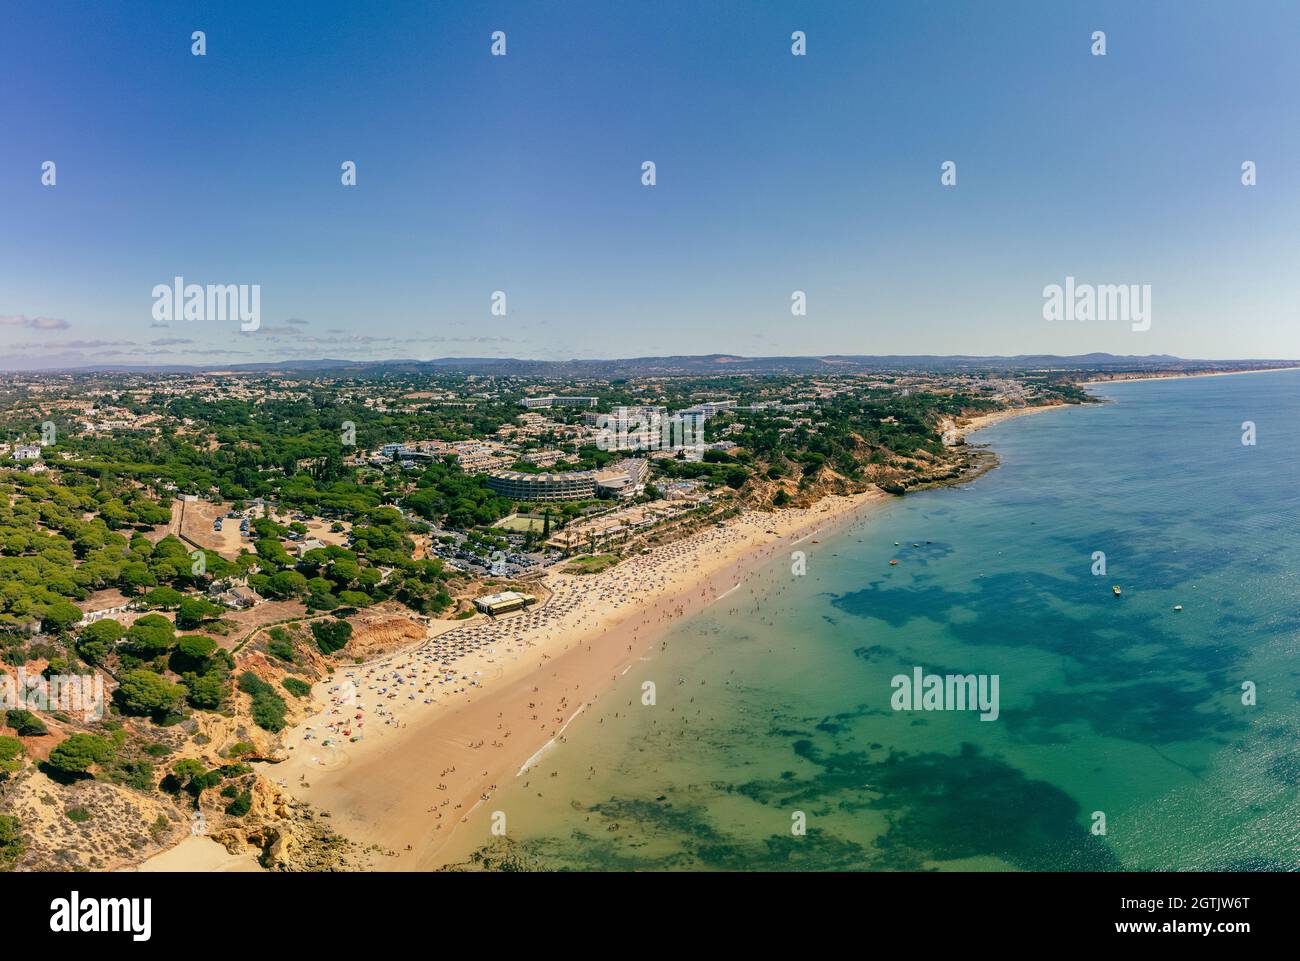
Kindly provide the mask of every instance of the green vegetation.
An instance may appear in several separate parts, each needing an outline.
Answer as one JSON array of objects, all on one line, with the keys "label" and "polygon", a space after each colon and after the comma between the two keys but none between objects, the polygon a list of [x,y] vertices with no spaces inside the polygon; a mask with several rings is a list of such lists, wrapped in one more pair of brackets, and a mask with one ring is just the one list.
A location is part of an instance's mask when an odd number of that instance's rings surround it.
[{"label": "green vegetation", "polygon": [[512,512],[513,505],[508,499],[498,496],[488,489],[485,477],[478,475],[467,475],[451,464],[438,463],[429,467],[418,479],[415,491],[404,497],[403,505],[421,517],[454,529],[466,529],[481,525],[489,525]]},{"label": "green vegetation", "polygon": [[185,688],[180,685],[170,683],[159,675],[147,670],[132,670],[121,676],[121,684],[113,696],[124,713],[164,718],[178,709],[186,694]]},{"label": "green vegetation", "polygon": [[10,870],[22,855],[25,849],[25,841],[18,818],[7,815],[0,815],[0,871]]},{"label": "green vegetation", "polygon": [[288,663],[295,663],[296,659],[293,640],[286,629],[280,626],[270,629],[267,650],[270,655]]},{"label": "green vegetation", "polygon": [[76,644],[77,653],[90,664],[103,664],[118,641],[126,634],[125,628],[116,620],[105,618],[88,625],[81,633]]},{"label": "green vegetation", "polygon": [[150,607],[161,608],[174,610],[180,606],[185,597],[181,592],[171,587],[164,586],[151,590],[144,595],[144,602]]},{"label": "green vegetation", "polygon": [[248,813],[252,805],[252,797],[250,792],[246,790],[240,792],[234,796],[234,800],[225,808],[225,813],[234,817],[241,817]]},{"label": "green vegetation", "polygon": [[171,621],[159,614],[149,614],[138,619],[126,632],[122,643],[127,652],[135,658],[147,660],[166,653],[175,642],[175,630]]},{"label": "green vegetation", "polygon": [[328,655],[343,648],[351,637],[352,631],[352,626],[345,621],[330,619],[311,622],[311,629],[321,653]]},{"label": "green vegetation", "polygon": [[[549,535],[610,502],[518,505],[490,491],[485,476],[464,472],[451,456],[405,467],[366,460],[383,443],[406,440],[461,441],[509,435],[518,425],[520,395],[565,388],[508,371],[480,376],[393,370],[382,376],[240,377],[236,385],[184,375],[85,374],[33,386],[20,380],[0,390],[0,427],[8,438],[32,439],[47,418],[57,418],[60,443],[45,448],[39,470],[0,461],[0,661],[15,667],[36,662],[47,675],[95,668],[116,682],[115,711],[171,727],[167,744],[146,735],[148,723],[110,721],[73,734],[56,746],[41,769],[63,780],[94,775],[140,791],[201,792],[226,780],[227,813],[244,816],[252,804],[240,758],[256,752],[252,744],[237,744],[226,753],[232,763],[211,772],[195,760],[170,761],[204,742],[203,726],[180,723],[192,712],[250,713],[257,726],[275,733],[287,724],[286,699],[310,696],[309,680],[290,675],[274,686],[236,667],[235,656],[273,620],[263,649],[281,665],[314,663],[311,643],[328,658],[347,648],[353,613],[380,604],[399,604],[423,616],[456,612],[474,583],[434,555],[415,560],[417,541],[476,555],[538,551]],[[963,370],[954,375],[927,371],[765,376],[738,374],[615,379],[582,385],[606,412],[621,404],[657,404],[675,411],[711,398],[732,397],[741,405],[707,421],[708,440],[729,442],[694,456],[655,457],[643,501],[682,489],[708,494],[704,505],[682,513],[687,527],[748,507],[778,507],[874,485],[898,492],[953,475],[964,456],[942,442],[947,419],[1002,407],[1010,396],[1033,403],[1086,401],[1075,374]],[[561,451],[559,469],[599,469],[627,455],[592,445],[580,410],[556,408],[507,441],[518,457],[542,447]],[[240,555],[223,557],[193,544],[193,511],[210,518],[218,501],[250,519]],[[0,779],[21,771],[26,759],[22,740],[50,734],[31,711],[10,710],[3,717],[16,736],[0,736]],[[149,418],[138,430],[95,432],[64,414],[87,404]],[[270,619],[231,614],[215,600],[244,585],[264,598],[285,603]],[[17,821],[0,819],[0,865],[14,863],[23,846]],[[570,560],[567,570],[592,574],[618,563],[618,554],[606,553]],[[78,629],[84,611],[122,608],[124,597],[132,610]],[[316,546],[308,541],[321,521],[348,543]],[[186,502],[183,540],[168,530],[176,497]],[[341,441],[343,424],[355,425],[355,447]],[[63,732],[77,720],[54,714]],[[543,471],[521,460],[519,471]]]},{"label": "green vegetation", "polygon": [[199,635],[188,635],[179,639],[170,660],[171,669],[182,674],[188,671],[201,671],[209,667],[217,648],[216,643],[209,638]]},{"label": "green vegetation", "polygon": [[48,734],[48,729],[44,723],[30,711],[23,709],[11,709],[6,712],[5,720],[7,725],[15,730],[20,737],[36,737]]},{"label": "green vegetation", "polygon": [[21,769],[23,762],[24,749],[21,741],[17,737],[0,736],[0,775],[15,773]]},{"label": "green vegetation", "polygon": [[170,774],[163,781],[161,786],[164,791],[174,794],[184,791],[192,796],[196,801],[203,790],[214,787],[221,782],[223,776],[218,768],[210,771],[197,759],[186,758],[175,763]]},{"label": "green vegetation", "polygon": [[278,732],[286,726],[287,705],[270,684],[264,681],[252,672],[243,672],[238,681],[239,690],[251,696],[251,711],[254,722],[260,727],[271,732]]},{"label": "green vegetation", "polygon": [[546,525],[546,518],[517,514],[513,514],[496,522],[493,526],[497,528],[517,532],[532,532],[541,533]]},{"label": "green vegetation", "polygon": [[185,597],[179,604],[176,616],[176,627],[184,629],[190,629],[198,627],[203,621],[214,617],[222,611],[220,607],[202,598],[196,597]]},{"label": "green vegetation", "polygon": [[85,775],[92,765],[103,764],[111,759],[113,752],[113,744],[102,738],[84,733],[75,733],[62,742],[50,753],[47,764],[57,775],[70,776]]},{"label": "green vegetation", "polygon": [[108,772],[108,777],[116,783],[120,783],[139,791],[145,792],[152,791],[155,785],[155,776],[153,764],[143,759],[132,759],[124,758],[116,760]]},{"label": "green vegetation", "polygon": [[616,565],[620,559],[617,555],[609,554],[594,555],[574,558],[564,568],[564,573],[583,574],[595,574],[608,569]]}]

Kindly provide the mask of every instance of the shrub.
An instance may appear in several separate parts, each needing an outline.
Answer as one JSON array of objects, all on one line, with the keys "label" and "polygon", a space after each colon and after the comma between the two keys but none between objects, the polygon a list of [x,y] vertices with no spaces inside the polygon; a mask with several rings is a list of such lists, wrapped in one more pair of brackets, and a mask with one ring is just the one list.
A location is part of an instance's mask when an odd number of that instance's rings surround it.
[{"label": "shrub", "polygon": [[25,840],[21,831],[21,824],[15,816],[0,815],[0,870],[6,870],[12,867],[25,850]]},{"label": "shrub", "polygon": [[267,691],[253,696],[251,712],[254,722],[260,727],[273,733],[283,730],[286,725],[286,716],[287,707],[283,699],[274,693]]},{"label": "shrub", "polygon": [[50,753],[48,763],[56,772],[68,775],[83,774],[93,764],[101,764],[107,762],[112,756],[113,749],[111,743],[96,736],[83,733],[76,733],[67,738]]},{"label": "shrub", "polygon": [[220,770],[206,770],[202,762],[195,759],[187,758],[174,763],[172,770],[172,774],[165,778],[161,787],[170,793],[177,793],[182,788],[196,798],[206,789],[214,787],[223,780]]},{"label": "shrub", "polygon": [[91,819],[91,815],[89,811],[84,808],[78,807],[65,810],[65,815],[68,819],[78,823],[83,823]]},{"label": "shrub", "polygon": [[328,655],[343,648],[351,637],[352,631],[351,625],[346,622],[335,619],[316,621],[311,623],[311,629],[321,653]]},{"label": "shrub", "polygon": [[296,697],[304,697],[310,694],[311,689],[311,685],[297,678],[287,677],[282,680],[282,686],[292,695]]},{"label": "shrub", "polygon": [[287,711],[287,706],[281,697],[275,692],[273,687],[253,673],[245,671],[239,678],[238,685],[240,690],[252,697],[251,711],[254,722],[265,730],[278,732],[286,726],[285,716]]},{"label": "shrub", "polygon": [[136,790],[144,792],[152,791],[154,787],[154,769],[152,764],[144,760],[126,761],[119,764],[112,773],[114,779]]},{"label": "shrub", "polygon": [[247,813],[251,808],[252,800],[250,791],[243,791],[225,808],[226,814],[236,817],[241,817]]},{"label": "shrub", "polygon": [[269,654],[285,662],[294,663],[295,657],[293,640],[285,630],[277,627],[271,630],[267,648]]},{"label": "shrub", "polygon": [[191,672],[183,675],[187,702],[196,709],[212,711],[218,710],[229,692],[225,678],[219,670],[213,670],[201,675]]},{"label": "shrub", "polygon": [[247,694],[255,696],[260,693],[267,692],[273,692],[271,685],[264,681],[254,673],[250,671],[246,671],[239,676],[238,684],[239,690]]},{"label": "shrub", "polygon": [[149,829],[152,836],[155,842],[160,842],[170,828],[170,823],[165,815],[159,814]]},{"label": "shrub", "polygon": [[57,675],[64,675],[70,673],[70,665],[67,658],[59,656],[54,656],[49,659],[46,666],[41,673],[47,679]]},{"label": "shrub", "polygon": [[185,695],[185,689],[148,670],[133,670],[122,676],[120,685],[114,696],[125,713],[137,715],[164,715],[176,709]]},{"label": "shrub", "polygon": [[21,769],[24,750],[22,742],[17,737],[0,736],[0,773],[14,773]]},{"label": "shrub", "polygon": [[24,709],[12,709],[7,711],[6,718],[8,726],[15,729],[19,736],[26,737],[44,736],[48,733],[48,729],[42,721],[29,711]]}]

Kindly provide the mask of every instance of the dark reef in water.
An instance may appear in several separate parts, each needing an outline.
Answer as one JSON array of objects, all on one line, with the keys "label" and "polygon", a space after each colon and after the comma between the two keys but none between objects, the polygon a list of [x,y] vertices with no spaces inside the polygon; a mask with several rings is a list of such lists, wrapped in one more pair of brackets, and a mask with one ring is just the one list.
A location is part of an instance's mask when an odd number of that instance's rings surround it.
[{"label": "dark reef in water", "polygon": [[[727,833],[704,805],[633,798],[611,798],[588,808],[583,824],[566,838],[552,837],[484,848],[459,869],[477,870],[929,870],[938,862],[991,857],[1023,870],[1117,870],[1122,867],[1103,839],[1088,832],[1077,803],[1062,791],[964,743],[956,754],[884,752],[818,749],[809,739],[792,742],[794,755],[818,769],[810,776],[787,771],[774,780],[757,780],[727,789],[774,809],[774,833],[760,838]],[[861,843],[818,825],[818,814],[876,810],[887,814],[888,829],[871,843]],[[806,835],[798,838],[784,829],[796,810],[805,810],[809,821]],[[662,853],[647,850],[657,843]]]},{"label": "dark reef in water", "polygon": [[[903,589],[892,588],[881,579],[860,590],[833,597],[832,605],[844,614],[884,621],[897,628],[921,618],[944,621],[951,636],[975,648],[985,645],[1031,648],[1064,659],[1067,688],[1031,694],[1024,707],[1004,709],[1002,717],[1019,738],[1036,743],[1057,743],[1077,737],[1077,724],[1088,724],[1096,734],[1154,744],[1229,738],[1246,730],[1245,719],[1220,707],[1220,696],[1235,687],[1235,674],[1247,653],[1241,645],[1220,640],[1214,644],[1189,644],[1174,622],[1151,615],[1131,614],[1120,633],[1100,617],[1068,617],[1054,601],[1086,602],[1093,585],[1033,572],[994,573],[976,580],[969,591],[954,591],[935,583],[921,572]],[[853,651],[868,663],[887,662],[893,654],[901,665],[916,663],[915,654],[899,653],[878,645]],[[959,610],[976,616],[962,620],[954,616]]]}]

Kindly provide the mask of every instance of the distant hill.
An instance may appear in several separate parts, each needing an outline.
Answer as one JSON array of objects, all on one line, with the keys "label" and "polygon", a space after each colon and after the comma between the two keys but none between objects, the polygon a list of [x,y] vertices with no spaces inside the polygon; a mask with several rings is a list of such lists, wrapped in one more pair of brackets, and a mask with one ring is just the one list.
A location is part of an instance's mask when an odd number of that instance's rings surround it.
[{"label": "distant hill", "polygon": [[336,359],[307,359],[276,362],[210,365],[137,365],[103,364],[71,368],[49,368],[50,372],[198,373],[208,372],[261,373],[265,372],[336,373],[367,375],[444,372],[544,377],[608,378],[659,375],[776,374],[837,374],[911,370],[1139,370],[1232,369],[1281,366],[1298,362],[1279,359],[1195,360],[1166,355],[1120,355],[1092,353],[1072,356],[1042,355],[993,356],[955,355],[848,355],[755,357],[721,354],[591,360],[550,361],[494,358],[397,359],[381,361],[351,361]]}]

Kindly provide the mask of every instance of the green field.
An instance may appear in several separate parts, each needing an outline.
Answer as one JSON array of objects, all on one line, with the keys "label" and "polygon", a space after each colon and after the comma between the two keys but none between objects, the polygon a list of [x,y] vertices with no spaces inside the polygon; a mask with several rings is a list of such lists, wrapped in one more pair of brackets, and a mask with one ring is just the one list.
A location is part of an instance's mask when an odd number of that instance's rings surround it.
[{"label": "green field", "polygon": [[602,554],[576,558],[563,568],[564,573],[581,574],[594,574],[604,571],[617,564],[620,559],[617,555],[607,554]]},{"label": "green field", "polygon": [[542,533],[544,526],[544,520],[538,517],[516,514],[512,514],[496,522],[493,527],[522,533],[533,532]]}]

